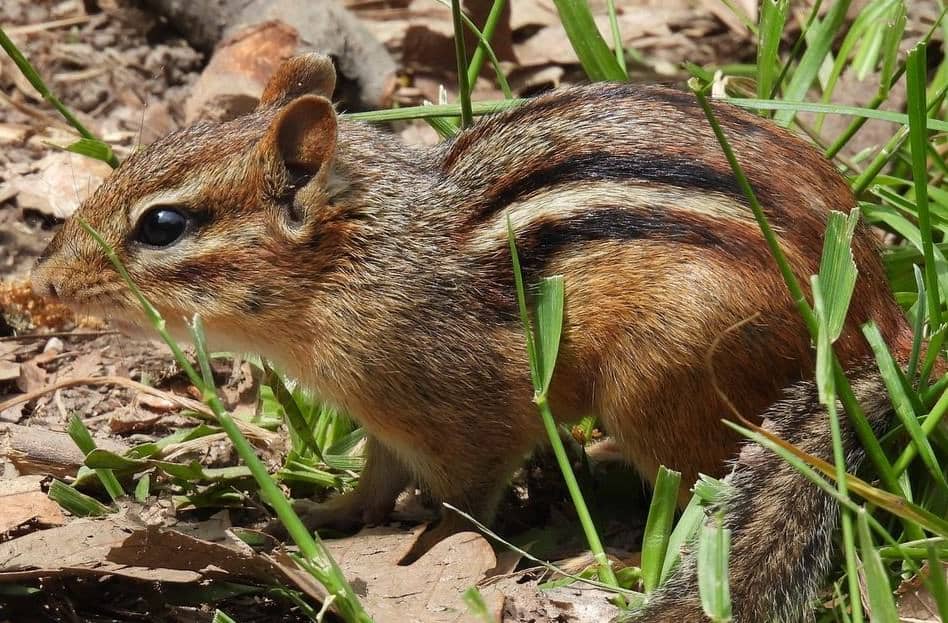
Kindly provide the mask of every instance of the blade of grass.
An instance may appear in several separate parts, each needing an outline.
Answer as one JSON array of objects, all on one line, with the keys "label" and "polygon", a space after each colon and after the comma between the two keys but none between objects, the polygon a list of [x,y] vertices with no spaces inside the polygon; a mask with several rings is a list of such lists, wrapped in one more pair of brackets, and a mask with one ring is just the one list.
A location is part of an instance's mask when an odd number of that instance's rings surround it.
[{"label": "blade of grass", "polygon": [[98,517],[107,515],[113,511],[97,500],[80,492],[58,480],[53,480],[49,488],[48,497],[77,517]]},{"label": "blade of grass", "polygon": [[[873,543],[867,520],[867,513],[862,512],[857,515],[857,531],[859,538],[866,584],[866,591],[871,608],[872,622],[887,623],[899,623],[900,620],[883,563]],[[852,595],[854,604],[858,598],[858,593]]]},{"label": "blade of grass", "polygon": [[927,116],[926,95],[926,44],[918,44],[909,54],[906,63],[906,73],[908,86],[907,103],[909,122],[909,140],[912,156],[912,169],[915,186],[915,197],[918,211],[919,227],[922,236],[928,312],[932,327],[936,329],[942,325],[942,312],[933,249],[931,223],[929,212],[927,186],[928,180],[926,151],[927,133],[925,120]]},{"label": "blade of grass", "polygon": [[[513,95],[506,77],[490,42],[503,10],[506,0],[495,0],[484,26],[483,33],[473,21],[462,12],[461,17],[462,21],[467,28],[478,40],[478,44],[467,70],[468,85],[475,85],[483,65],[485,55],[490,60],[499,86],[506,99],[512,99]],[[451,0],[434,0],[447,7],[451,9]]]},{"label": "blade of grass", "polygon": [[536,314],[537,338],[536,343],[538,370],[540,378],[540,386],[538,391],[542,395],[547,395],[549,390],[558,354],[562,330],[564,300],[565,292],[563,279],[560,275],[542,280],[537,299]]},{"label": "blade of grass", "polygon": [[728,623],[732,617],[732,612],[728,578],[728,562],[730,546],[730,529],[724,528],[721,515],[717,514],[715,520],[702,527],[698,545],[697,567],[699,591],[703,610],[713,623]]},{"label": "blade of grass", "polygon": [[266,363],[264,363],[264,372],[266,376],[266,383],[271,389],[276,399],[283,408],[287,418],[287,423],[301,439],[305,448],[309,449],[320,461],[325,461],[321,450],[315,438],[311,425],[304,416],[294,396],[286,386],[281,376]]},{"label": "blade of grass", "polygon": [[789,9],[789,0],[762,0],[757,55],[757,97],[761,100],[769,99],[777,84],[777,79],[780,67],[779,58],[779,47]]},{"label": "blade of grass", "polygon": [[626,81],[627,77],[598,30],[586,0],[553,0],[569,40],[589,79],[593,81]]},{"label": "blade of grass", "polygon": [[[549,378],[551,378],[562,328],[564,290],[561,277],[548,278],[554,285],[540,286],[539,295],[542,299],[537,303],[537,309],[547,309],[542,314],[537,313],[537,330],[532,330],[526,302],[526,297],[516,245],[515,235],[508,214],[507,219],[508,241],[511,255],[518,305],[524,330],[531,375],[535,391],[534,401],[540,413],[542,421],[591,551],[599,567],[600,579],[609,586],[618,587],[618,581],[600,539],[572,468],[548,402]],[[556,340],[556,344],[543,342],[545,340]],[[553,361],[549,361],[552,353]]]},{"label": "blade of grass", "polygon": [[945,569],[938,549],[929,543],[927,550],[929,563],[928,568],[928,573],[925,579],[925,583],[935,602],[938,612],[941,621],[948,621],[948,584],[946,584]]},{"label": "blade of grass", "polygon": [[873,351],[896,414],[902,424],[934,481],[948,492],[948,484],[928,439],[917,418],[910,400],[901,381],[896,362],[886,346],[881,333],[875,323],[870,322],[863,326],[863,332]]},{"label": "blade of grass", "polygon": [[677,502],[681,479],[680,473],[661,466],[657,475],[642,540],[641,563],[643,585],[646,593],[650,593],[659,586],[668,548]]},{"label": "blade of grass", "polygon": [[662,565],[661,576],[658,584],[660,585],[664,583],[681,558],[681,547],[692,539],[702,525],[705,518],[705,514],[701,497],[696,494],[691,499],[676,523],[667,543],[665,558]]},{"label": "blade of grass", "polygon": [[[878,110],[870,108],[808,102],[761,100],[755,99],[726,97],[719,100],[744,108],[759,110],[766,110],[823,113],[829,113],[850,116],[855,116],[867,119],[896,123],[907,126],[910,120],[908,114]],[[948,121],[923,115],[921,127],[934,131],[948,131]]]},{"label": "blade of grass", "polygon": [[[822,286],[820,277],[815,275],[811,278],[814,303],[813,310],[818,323],[816,377],[820,401],[826,408],[831,435],[836,483],[839,498],[849,500],[846,482],[846,454],[843,447],[841,429],[836,404],[835,378],[833,374],[832,363],[834,357],[832,348],[831,329],[828,318],[829,312],[824,301],[825,290]],[[847,507],[842,507],[840,513],[840,522],[849,593],[852,599],[852,619],[854,623],[860,623],[863,619],[861,604],[858,598],[859,594],[858,571],[852,513]],[[832,258],[835,254],[825,250],[835,243],[827,237],[824,248],[824,258]],[[825,266],[821,264],[820,271],[824,271]]]},{"label": "blade of grass", "polygon": [[492,63],[498,83],[506,99],[512,99],[513,95],[499,62],[490,44],[497,26],[499,23],[506,5],[506,0],[494,0],[490,11],[485,21],[483,29],[478,35],[479,43],[472,56],[470,65],[468,69],[468,80],[470,84],[474,84],[482,69],[485,56],[489,57]]},{"label": "blade of grass", "polygon": [[816,0],[809,9],[807,19],[793,45],[785,63],[783,63],[780,73],[776,79],[772,90],[765,98],[775,99],[794,61],[800,57],[800,54],[806,42],[809,32],[820,12],[822,5],[822,0]]},{"label": "blade of grass", "polygon": [[[790,102],[802,102],[811,85],[816,78],[825,59],[830,52],[833,41],[840,29],[850,5],[850,0],[838,0],[832,3],[825,17],[809,29],[808,45],[784,92],[784,99]],[[775,116],[777,123],[786,126],[791,124],[795,116],[795,111],[791,109],[780,109]]]},{"label": "blade of grass", "polygon": [[[38,93],[59,112],[62,117],[88,142],[103,143],[100,139],[93,135],[49,89],[38,73],[7,35],[4,30],[0,27],[0,46],[14,63],[22,74]],[[109,158],[104,161],[114,168],[118,166],[118,160],[107,145],[100,153],[107,153]]]},{"label": "blade of grass", "polygon": [[611,32],[613,39],[614,52],[618,65],[628,80],[628,74],[623,43],[616,12],[615,0],[607,0],[607,7],[610,23]]},{"label": "blade of grass", "polygon": [[[83,454],[87,455],[96,450],[96,445],[88,430],[83,423],[77,416],[73,415],[70,419],[67,430],[68,434]],[[110,497],[114,501],[118,500],[126,494],[112,471],[107,469],[96,469],[95,473]]]},{"label": "blade of grass", "polygon": [[857,271],[851,248],[851,243],[860,215],[859,208],[853,208],[849,215],[834,211],[830,213],[828,217],[819,272],[820,282],[823,288],[824,301],[827,305],[826,329],[831,343],[836,341],[842,332],[857,277]]},{"label": "blade of grass", "polygon": [[924,329],[924,322],[927,315],[926,307],[927,296],[925,293],[925,286],[923,273],[917,263],[912,266],[915,278],[918,296],[913,325],[913,341],[906,374],[909,379],[915,379],[917,373],[923,335]]},{"label": "blade of grass", "polygon": [[466,128],[473,124],[473,118],[470,95],[471,89],[467,71],[468,64],[463,33],[463,26],[460,0],[451,0],[451,4],[456,57],[459,98],[461,109],[461,127]]}]

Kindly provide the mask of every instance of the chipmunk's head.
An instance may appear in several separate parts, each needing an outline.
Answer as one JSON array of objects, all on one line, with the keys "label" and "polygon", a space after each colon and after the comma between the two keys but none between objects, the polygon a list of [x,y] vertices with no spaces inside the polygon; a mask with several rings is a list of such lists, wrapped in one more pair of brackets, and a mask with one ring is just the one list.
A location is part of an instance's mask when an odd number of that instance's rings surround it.
[{"label": "chipmunk's head", "polygon": [[[174,133],[129,157],[80,208],[55,237],[33,271],[34,290],[56,297],[84,312],[107,316],[124,329],[145,327],[145,318],[140,306],[101,245],[84,229],[83,222],[100,234],[142,292],[170,324],[180,330],[195,315],[200,315],[210,331],[223,334],[247,333],[266,325],[266,315],[291,316],[297,303],[326,285],[319,275],[327,275],[346,255],[341,247],[353,220],[332,202],[340,184],[331,171],[336,145],[337,117],[330,100],[336,77],[329,58],[313,54],[293,58],[284,63],[266,86],[257,111],[227,123],[202,123]],[[246,335],[251,344],[260,336]]]}]

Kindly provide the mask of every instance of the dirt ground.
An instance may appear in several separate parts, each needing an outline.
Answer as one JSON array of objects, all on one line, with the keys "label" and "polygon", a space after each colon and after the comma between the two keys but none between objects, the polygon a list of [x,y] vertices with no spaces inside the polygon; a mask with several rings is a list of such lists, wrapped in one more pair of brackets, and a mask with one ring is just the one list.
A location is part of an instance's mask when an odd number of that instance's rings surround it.
[{"label": "dirt ground", "polygon": [[[74,133],[4,57],[0,62],[0,402],[23,394],[36,396],[0,412],[0,436],[57,448],[71,415],[78,414],[102,447],[122,448],[159,438],[196,420],[182,414],[182,408],[129,386],[80,382],[95,377],[125,378],[186,397],[195,397],[164,347],[118,335],[98,319],[73,318],[66,310],[34,298],[29,292],[29,269],[61,223],[110,171],[106,165],[55,148],[73,142]],[[4,1],[0,7],[0,23],[63,102],[121,158],[185,123],[189,97],[209,57],[191,46],[168,21],[134,4],[115,0]],[[643,57],[633,68],[634,80],[678,83],[685,77],[679,65],[685,59],[699,64],[748,62],[753,50],[748,34],[717,1],[621,0],[623,40]],[[208,621],[213,611],[184,598],[185,587],[203,586],[208,576],[168,577],[129,574],[134,590],[110,567],[109,573],[49,574],[42,584],[51,598],[36,612],[22,600],[6,611],[0,591],[0,621],[131,621],[135,620]],[[379,1],[351,0],[344,3],[392,56],[397,76],[387,96],[390,103],[412,104],[437,99],[439,85],[454,89],[450,13],[436,2],[424,0]],[[530,95],[580,78],[580,72],[548,0],[517,0],[498,46],[516,95]],[[287,602],[268,596],[238,594],[225,603],[236,621],[305,620]],[[71,525],[51,509],[37,507],[27,521],[0,527],[0,546],[37,534],[36,527]],[[562,613],[552,605],[508,598],[505,621],[551,620]],[[542,459],[520,476],[518,487],[532,487],[536,506],[562,495],[552,480],[536,476],[544,470]],[[10,494],[12,484],[32,472],[4,456],[0,440],[0,497]],[[935,2],[916,1],[906,40],[914,40],[934,13]],[[197,452],[205,466],[233,465],[233,454],[219,441]],[[438,137],[425,123],[402,124],[395,129],[409,142],[434,142]],[[637,527],[610,526],[609,542],[631,550],[639,536]],[[509,494],[509,527],[525,529],[537,506],[517,515],[518,495]],[[125,514],[171,516],[166,500],[127,509]],[[475,99],[500,99],[500,93],[484,73],[475,90]],[[459,557],[469,561],[485,556],[482,545],[455,544]],[[223,382],[241,384],[240,366],[219,371]],[[866,87],[853,83],[841,98],[864,99]],[[873,143],[872,124],[859,136],[865,145]],[[64,448],[60,467],[78,466]],[[490,569],[489,565],[463,580],[472,583]],[[370,547],[394,549],[381,536]],[[39,478],[33,491],[45,491],[49,481]],[[559,509],[546,509],[547,520],[555,523]],[[187,516],[197,522],[211,521],[206,513]],[[129,529],[121,520],[109,525],[118,532]],[[79,381],[52,392],[51,385]],[[592,3],[600,16],[604,2]],[[41,541],[31,541],[30,547],[42,549]],[[0,549],[0,573],[6,562]]]}]

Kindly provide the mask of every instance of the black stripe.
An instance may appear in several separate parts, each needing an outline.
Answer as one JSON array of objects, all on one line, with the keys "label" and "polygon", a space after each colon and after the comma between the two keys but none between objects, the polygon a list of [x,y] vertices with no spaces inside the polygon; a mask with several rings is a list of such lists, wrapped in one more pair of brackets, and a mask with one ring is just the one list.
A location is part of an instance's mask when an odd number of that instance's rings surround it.
[{"label": "black stripe", "polygon": [[745,198],[730,171],[722,172],[701,162],[686,158],[652,153],[617,154],[612,152],[597,151],[576,154],[545,167],[529,171],[525,176],[513,179],[505,185],[502,178],[499,185],[494,188],[473,208],[467,224],[473,226],[491,219],[512,203],[526,199],[540,191],[550,190],[559,185],[577,182],[598,181],[620,182],[636,181],[657,182],[684,188],[700,189],[728,194],[741,204],[745,203]]},{"label": "black stripe", "polygon": [[[570,217],[537,222],[516,232],[517,249],[525,285],[534,285],[545,276],[550,263],[570,248],[581,248],[586,243],[605,240],[626,241],[642,239],[653,240],[703,247],[731,257],[745,264],[757,260],[765,263],[768,258],[762,242],[749,239],[743,227],[720,220],[682,211],[671,206],[654,206],[644,210],[635,210],[625,207],[591,205],[582,213]],[[474,260],[477,267],[492,266],[484,275],[486,282],[478,291],[482,303],[506,322],[518,319],[513,280],[513,271],[507,246],[503,245],[498,251],[486,253]]]},{"label": "black stripe", "polygon": [[522,255],[522,265],[525,275],[537,276],[553,258],[567,248],[590,241],[651,239],[700,246],[725,248],[721,239],[710,225],[702,219],[694,219],[678,210],[655,208],[643,212],[621,207],[605,207],[589,206],[586,211],[571,217],[540,222],[517,234],[518,253]]}]

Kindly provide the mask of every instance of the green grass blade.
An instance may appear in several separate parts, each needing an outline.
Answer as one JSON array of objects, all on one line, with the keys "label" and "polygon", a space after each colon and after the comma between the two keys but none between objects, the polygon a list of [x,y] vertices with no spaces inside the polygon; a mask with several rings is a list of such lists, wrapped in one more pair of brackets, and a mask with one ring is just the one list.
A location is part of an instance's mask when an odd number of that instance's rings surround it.
[{"label": "green grass blade", "polygon": [[667,542],[665,558],[662,565],[661,575],[658,586],[664,583],[680,560],[681,556],[682,546],[693,539],[704,522],[705,514],[701,496],[695,494],[691,499],[677,521]]},{"label": "green grass blade", "polygon": [[789,0],[762,0],[761,7],[760,25],[758,37],[757,66],[757,98],[763,100],[769,99],[777,86],[777,80],[781,70],[779,59],[779,48],[789,9]]},{"label": "green grass blade", "polygon": [[[850,5],[850,0],[838,0],[832,3],[825,17],[811,28],[807,48],[791,78],[784,92],[784,99],[791,102],[802,102],[813,82],[817,77],[824,61],[830,53],[833,41],[840,29]],[[777,112],[774,119],[780,124],[786,126],[791,124],[795,116],[795,111],[791,109],[782,109]]]},{"label": "green grass blade", "polygon": [[905,3],[899,1],[892,17],[884,22],[884,34],[882,42],[882,65],[880,73],[880,87],[888,87],[892,82],[897,70],[899,47],[902,40],[907,21]]},{"label": "green grass blade", "polygon": [[[866,590],[871,608],[873,623],[899,623],[899,618],[891,589],[882,560],[873,543],[865,512],[860,512],[857,518],[857,532],[859,539],[861,555],[866,582]],[[859,598],[857,594],[851,596],[854,600]]]},{"label": "green grass blade", "polygon": [[526,345],[534,389],[539,393],[542,383],[539,373],[540,368],[534,335],[531,326],[526,301],[526,297],[518,251],[517,251],[515,234],[508,213],[506,220],[509,247],[512,261],[518,309],[526,339]]},{"label": "green grass blade", "polygon": [[917,45],[909,54],[906,64],[906,72],[908,85],[907,102],[909,121],[909,140],[912,156],[912,167],[919,224],[925,261],[926,290],[928,298],[927,307],[932,327],[937,329],[941,326],[942,314],[932,241],[931,223],[928,202],[928,179],[926,155],[926,147],[928,139],[926,121],[927,114],[926,97],[926,44]]},{"label": "green grass blade", "polygon": [[928,557],[928,573],[925,579],[925,583],[935,602],[941,622],[948,621],[948,583],[946,585],[945,568],[942,562],[942,558],[939,553],[939,549],[930,544],[927,549]]},{"label": "green grass blade", "polygon": [[104,162],[110,163],[117,160],[110,146],[99,139],[82,138],[64,148],[68,151]]},{"label": "green grass blade", "polygon": [[713,623],[726,623],[731,621],[732,613],[728,576],[728,562],[730,546],[730,530],[724,527],[719,513],[716,519],[703,526],[699,537],[697,563],[699,591],[703,610]]},{"label": "green grass blade", "polygon": [[461,128],[468,128],[473,122],[473,117],[470,97],[471,93],[471,88],[468,78],[468,62],[466,54],[463,32],[463,24],[460,0],[451,0],[456,58],[457,65],[458,95],[461,108]]},{"label": "green grass blade", "polygon": [[[67,430],[68,434],[83,454],[88,455],[96,450],[96,445],[88,430],[83,423],[77,416],[73,415],[70,419]],[[107,469],[96,469],[95,473],[110,497],[114,501],[119,499],[126,494],[112,471]]]},{"label": "green grass blade", "polygon": [[881,333],[875,323],[871,322],[863,326],[863,332],[873,351],[896,414],[909,436],[933,480],[947,492],[948,484],[928,439],[918,420],[910,399],[905,389],[896,363],[885,343]]},{"label": "green grass blade", "polygon": [[562,330],[564,301],[564,283],[562,275],[543,279],[540,284],[536,309],[537,345],[540,383],[539,392],[545,396],[548,392],[554,371],[559,348]]},{"label": "green grass blade", "polygon": [[661,466],[657,475],[643,537],[641,557],[641,564],[643,584],[646,593],[650,593],[659,586],[668,549],[681,481],[681,474]]},{"label": "green grass blade", "polygon": [[[789,111],[793,113],[799,112],[828,113],[859,117],[872,120],[878,120],[905,125],[909,124],[909,115],[890,111],[884,111],[870,108],[798,101],[777,101],[726,97],[719,100],[741,107],[756,110],[775,110],[779,113]],[[948,122],[941,119],[923,116],[921,126],[933,131],[948,131]]]},{"label": "green grass blade", "polygon": [[822,286],[820,277],[814,274],[811,278],[811,287],[813,295],[813,311],[818,323],[818,335],[816,339],[816,356],[815,379],[818,389],[820,403],[833,408],[835,404],[835,389],[832,362],[833,357],[832,344],[827,318],[828,314],[824,300],[824,294],[825,290]]},{"label": "green grass blade", "polygon": [[624,74],[628,79],[628,74],[623,43],[616,12],[615,0],[607,0],[607,7],[610,23],[611,32],[613,39],[614,53],[618,64]]},{"label": "green grass blade", "polygon": [[491,46],[490,42],[503,14],[506,4],[506,0],[494,0],[484,24],[483,30],[479,31],[473,23],[464,16],[468,26],[478,38],[479,43],[472,56],[468,71],[468,83],[474,85],[482,69],[485,56],[489,58],[492,64],[498,84],[506,99],[512,99],[513,95],[499,61]]},{"label": "green grass blade", "polygon": [[598,29],[586,0],[553,0],[567,35],[573,48],[589,79],[593,81],[624,81],[628,79]]},{"label": "green grass blade", "polygon": [[264,371],[266,378],[266,383],[272,390],[274,397],[283,409],[286,416],[287,424],[303,443],[303,447],[309,450],[320,460],[324,460],[321,449],[315,438],[311,424],[305,417],[293,394],[287,387],[283,378],[265,362]]},{"label": "green grass blade", "polygon": [[[559,340],[562,323],[563,291],[562,278],[545,280],[553,286],[541,287],[537,308],[548,308],[543,321],[546,326],[536,331],[532,329],[526,302],[526,296],[514,232],[507,214],[507,230],[519,311],[524,331],[532,381],[535,391],[534,400],[540,413],[542,422],[591,551],[597,563],[601,581],[617,589],[619,584],[595,527],[568,457],[547,399],[548,376],[552,375],[558,344],[547,343],[543,349],[538,342],[542,340]],[[541,358],[541,351],[546,353],[546,364]],[[616,598],[624,604],[621,597]]]},{"label": "green grass blade", "polygon": [[859,219],[859,208],[854,208],[849,215],[834,211],[830,213],[827,224],[819,273],[826,314],[826,328],[830,342],[835,342],[842,332],[857,277],[857,270],[851,248],[852,238]]},{"label": "green grass blade", "polygon": [[474,585],[466,590],[462,595],[464,601],[467,606],[470,613],[485,623],[494,623],[494,619],[491,615],[482,594]]},{"label": "green grass blade", "polygon": [[[79,134],[90,142],[102,142],[93,135],[78,119],[49,89],[38,73],[7,35],[4,30],[0,27],[0,46],[27,80],[46,101],[50,103]],[[109,147],[110,158],[106,162],[114,168],[118,166],[119,162]]]},{"label": "green grass blade", "polygon": [[[462,113],[459,104],[429,104],[427,105],[345,114],[344,118],[353,120],[371,122],[387,122],[416,119],[425,119],[435,117],[457,117]],[[472,103],[472,113],[476,116],[492,114],[521,105],[527,100],[523,99],[510,99],[508,100],[489,101]]]},{"label": "green grass blade", "polygon": [[112,510],[97,500],[80,492],[58,480],[53,480],[48,491],[48,497],[75,516],[80,517],[98,517],[110,514]]},{"label": "green grass blade", "polygon": [[139,478],[134,491],[134,497],[137,502],[141,503],[145,503],[149,495],[150,495],[151,477],[149,473],[145,473]]},{"label": "green grass blade", "polygon": [[924,277],[923,272],[917,264],[913,264],[912,267],[916,283],[916,287],[918,294],[913,323],[913,341],[909,360],[906,375],[910,380],[915,379],[917,373],[924,330],[924,324],[927,313]]}]

